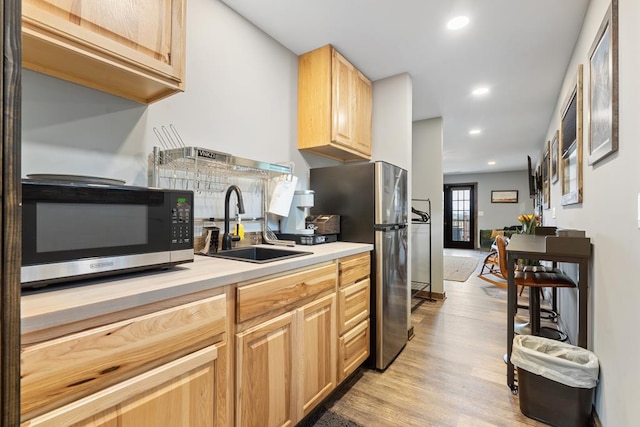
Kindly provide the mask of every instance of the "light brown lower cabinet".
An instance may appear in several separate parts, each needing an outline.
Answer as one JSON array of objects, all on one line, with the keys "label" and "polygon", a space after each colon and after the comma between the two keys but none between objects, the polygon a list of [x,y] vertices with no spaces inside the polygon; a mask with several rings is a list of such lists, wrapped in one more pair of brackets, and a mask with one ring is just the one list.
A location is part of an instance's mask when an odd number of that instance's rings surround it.
[{"label": "light brown lower cabinet", "polygon": [[291,426],[295,424],[295,414],[291,399],[293,380],[293,342],[294,312],[289,312],[236,335],[236,376],[236,425],[245,426]]},{"label": "light brown lower cabinet", "polygon": [[222,426],[295,426],[333,392],[339,383],[356,370],[369,355],[369,254],[327,262],[250,282],[181,297],[91,320],[92,325],[65,325],[25,339],[21,352],[21,427],[49,426],[154,427],[192,426],[197,427]]},{"label": "light brown lower cabinet", "polygon": [[215,399],[216,368],[217,350],[216,346],[210,346],[110,387],[23,423],[21,427],[58,427],[62,426],[79,427],[89,426],[98,427],[184,426],[210,427],[215,425],[216,404]]},{"label": "light brown lower cabinet", "polygon": [[226,385],[226,366],[220,365],[219,360],[226,361],[227,302],[225,293],[110,323],[106,319],[104,325],[23,346],[21,353],[21,406],[22,426],[112,426],[124,427],[155,426],[213,426],[224,414],[224,409],[216,406],[226,404],[222,388]]},{"label": "light brown lower cabinet", "polygon": [[336,347],[335,292],[296,309],[260,324],[236,335],[237,367],[236,391],[237,395],[236,426],[293,426],[305,416],[336,387]]},{"label": "light brown lower cabinet", "polygon": [[360,366],[370,355],[370,271],[370,254],[366,253],[344,258],[339,260],[338,319],[338,383],[342,382]]},{"label": "light brown lower cabinet", "polygon": [[370,292],[370,280],[367,278],[338,290],[338,305],[339,309],[338,316],[338,333],[342,334],[359,324],[364,320],[369,318]]},{"label": "light brown lower cabinet", "polygon": [[300,350],[300,360],[302,364],[300,368],[299,383],[302,401],[300,418],[307,415],[336,388],[336,383],[336,308],[336,302],[335,293],[324,297],[299,309],[297,314],[299,324]]},{"label": "light brown lower cabinet", "polygon": [[369,356],[370,336],[369,320],[367,319],[343,335],[339,338],[338,373],[338,382],[342,381],[357,369]]}]

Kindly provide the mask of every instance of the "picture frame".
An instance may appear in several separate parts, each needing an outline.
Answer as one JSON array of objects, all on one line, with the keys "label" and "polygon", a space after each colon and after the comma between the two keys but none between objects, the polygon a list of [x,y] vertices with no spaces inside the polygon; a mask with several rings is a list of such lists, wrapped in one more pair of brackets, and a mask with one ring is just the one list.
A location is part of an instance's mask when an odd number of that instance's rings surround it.
[{"label": "picture frame", "polygon": [[551,142],[547,141],[546,145],[545,143],[543,158],[541,168],[542,192],[542,201],[543,209],[550,209],[550,148]]},{"label": "picture frame", "polygon": [[518,203],[518,190],[499,190],[497,191],[491,191],[491,203]]},{"label": "picture frame", "polygon": [[559,131],[559,146],[560,152],[559,156],[561,184],[561,193],[560,204],[563,206],[582,203],[583,191],[583,151],[582,147],[583,121],[583,65],[579,64],[577,70],[576,77],[561,111],[561,125]]},{"label": "picture frame", "polygon": [[550,165],[551,185],[557,182],[559,178],[559,165],[558,161],[559,155],[559,130],[556,131],[551,141],[550,152]]},{"label": "picture frame", "polygon": [[589,148],[588,165],[594,165],[618,150],[618,12],[618,0],[612,0],[609,6],[589,51]]}]

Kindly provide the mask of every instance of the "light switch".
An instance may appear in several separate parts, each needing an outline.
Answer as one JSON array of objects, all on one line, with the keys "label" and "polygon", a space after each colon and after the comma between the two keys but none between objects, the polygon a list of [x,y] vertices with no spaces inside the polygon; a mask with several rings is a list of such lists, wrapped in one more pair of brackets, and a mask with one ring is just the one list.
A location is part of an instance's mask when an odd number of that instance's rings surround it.
[{"label": "light switch", "polygon": [[480,217],[484,216],[484,211],[478,211],[478,216]]},{"label": "light switch", "polygon": [[556,214],[555,207],[553,207],[552,210],[552,219],[555,219],[556,218]]}]

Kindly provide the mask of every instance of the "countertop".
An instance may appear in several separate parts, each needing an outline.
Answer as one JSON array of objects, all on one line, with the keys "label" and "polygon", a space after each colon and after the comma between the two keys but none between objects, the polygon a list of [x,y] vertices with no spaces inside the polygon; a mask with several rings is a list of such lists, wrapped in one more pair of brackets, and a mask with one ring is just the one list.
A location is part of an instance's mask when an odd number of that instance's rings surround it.
[{"label": "countertop", "polygon": [[[24,292],[21,301],[21,332],[25,334],[102,315],[222,286],[250,280],[352,255],[373,250],[373,245],[347,242],[337,242],[311,246],[297,245],[294,250],[312,252],[312,254],[263,264],[258,264],[196,255],[193,263],[182,264],[170,269],[111,276],[94,280]],[[260,246],[273,247],[269,245]]]}]

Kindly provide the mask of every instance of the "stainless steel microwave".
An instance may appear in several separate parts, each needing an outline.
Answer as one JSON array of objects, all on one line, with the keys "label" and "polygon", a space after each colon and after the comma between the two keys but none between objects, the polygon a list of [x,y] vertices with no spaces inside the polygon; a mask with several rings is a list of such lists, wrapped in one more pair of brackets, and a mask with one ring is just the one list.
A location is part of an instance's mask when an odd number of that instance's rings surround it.
[{"label": "stainless steel microwave", "polygon": [[22,287],[36,287],[48,284],[145,269],[168,267],[187,262],[193,261],[193,191],[188,191],[116,185],[41,182],[25,179],[22,183],[22,227],[23,233],[21,279]]}]

